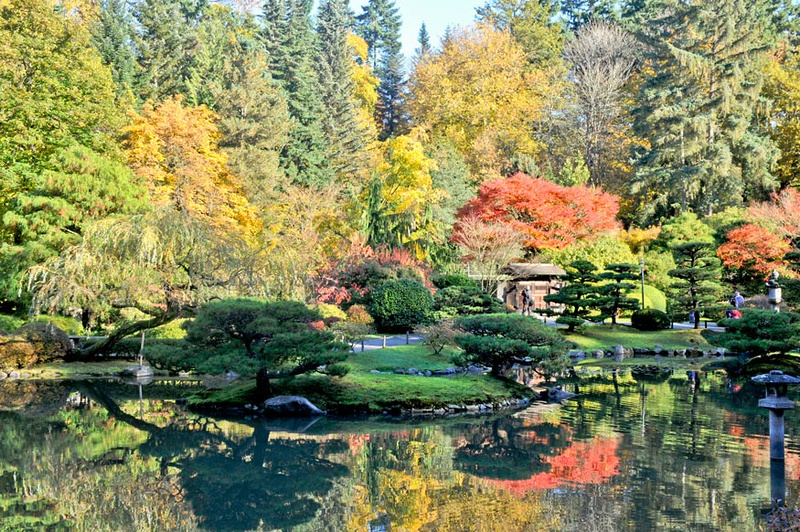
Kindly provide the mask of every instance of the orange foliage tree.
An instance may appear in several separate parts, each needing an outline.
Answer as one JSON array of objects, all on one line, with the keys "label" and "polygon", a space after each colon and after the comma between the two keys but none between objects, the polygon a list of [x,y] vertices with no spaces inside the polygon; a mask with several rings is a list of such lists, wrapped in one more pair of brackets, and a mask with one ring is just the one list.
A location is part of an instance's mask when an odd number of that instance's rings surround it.
[{"label": "orange foliage tree", "polygon": [[774,269],[782,270],[786,264],[781,260],[790,249],[789,242],[775,233],[763,227],[753,224],[746,224],[728,232],[726,236],[726,242],[718,248],[717,255],[726,268],[739,270],[744,275],[752,279],[759,277],[763,278]]},{"label": "orange foliage tree", "polygon": [[209,223],[220,230],[252,233],[261,228],[258,218],[245,196],[240,182],[228,169],[226,156],[218,149],[219,131],[216,124],[217,115],[204,106],[184,108],[181,95],[155,105],[145,104],[141,114],[133,113],[133,123],[125,129],[125,145],[130,166],[148,185],[154,206],[168,206]]},{"label": "orange foliage tree", "polygon": [[[602,190],[585,186],[561,186],[545,179],[527,176],[521,172],[508,178],[486,182],[480,187],[478,195],[457,213],[460,221],[474,216],[487,223],[498,222],[513,228],[526,236],[525,247],[535,251],[546,249],[561,249],[580,240],[592,240],[605,232],[618,230],[617,214],[619,206],[619,198]],[[453,240],[458,241],[460,227],[456,223]]]}]

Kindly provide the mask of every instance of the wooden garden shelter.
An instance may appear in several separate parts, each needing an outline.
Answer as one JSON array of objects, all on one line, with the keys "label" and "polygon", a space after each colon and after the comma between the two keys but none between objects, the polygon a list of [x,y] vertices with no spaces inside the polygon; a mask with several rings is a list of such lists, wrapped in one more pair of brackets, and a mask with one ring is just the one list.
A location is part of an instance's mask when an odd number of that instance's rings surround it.
[{"label": "wooden garden shelter", "polygon": [[545,295],[556,294],[564,284],[562,278],[567,274],[564,270],[555,264],[545,263],[511,263],[502,270],[503,276],[497,286],[497,297],[520,312],[523,312],[523,292],[530,287],[533,300],[533,311],[543,309],[559,310],[561,306],[548,303],[544,299]]}]

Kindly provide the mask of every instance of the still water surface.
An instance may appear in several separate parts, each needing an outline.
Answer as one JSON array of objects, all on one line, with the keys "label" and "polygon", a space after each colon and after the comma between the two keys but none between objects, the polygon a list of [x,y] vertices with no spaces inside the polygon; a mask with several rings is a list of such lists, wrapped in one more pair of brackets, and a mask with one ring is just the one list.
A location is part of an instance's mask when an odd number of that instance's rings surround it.
[{"label": "still water surface", "polygon": [[[722,374],[703,376],[697,383],[682,375],[649,379],[599,374],[582,376],[577,385],[580,397],[563,405],[536,405],[523,411],[491,417],[394,421],[379,420],[235,421],[207,418],[188,412],[173,402],[187,390],[155,383],[141,389],[120,383],[61,383],[5,382],[0,385],[0,530],[165,530],[496,531],[759,530],[762,510],[770,505],[767,415],[756,407],[759,389],[731,385]],[[789,504],[797,503],[800,471],[800,412],[787,413],[787,484]]]}]

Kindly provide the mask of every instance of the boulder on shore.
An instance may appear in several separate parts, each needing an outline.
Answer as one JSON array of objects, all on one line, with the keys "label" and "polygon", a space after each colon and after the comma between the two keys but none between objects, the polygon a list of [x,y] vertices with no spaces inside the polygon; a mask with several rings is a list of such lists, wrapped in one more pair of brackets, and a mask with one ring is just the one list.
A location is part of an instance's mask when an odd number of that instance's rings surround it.
[{"label": "boulder on shore", "polygon": [[569,392],[563,390],[561,386],[556,386],[552,388],[547,388],[540,394],[540,398],[544,400],[551,402],[559,402],[571,399],[578,396],[577,394]]},{"label": "boulder on shore", "polygon": [[306,398],[298,396],[278,396],[266,400],[261,408],[265,416],[286,417],[297,417],[320,416],[325,415],[326,412],[317,407]]}]

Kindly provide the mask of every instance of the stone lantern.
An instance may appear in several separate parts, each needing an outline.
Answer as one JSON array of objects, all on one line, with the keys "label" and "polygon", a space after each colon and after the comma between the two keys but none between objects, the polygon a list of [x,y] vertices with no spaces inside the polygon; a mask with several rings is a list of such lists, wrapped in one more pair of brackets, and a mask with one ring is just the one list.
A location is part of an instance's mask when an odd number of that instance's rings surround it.
[{"label": "stone lantern", "polygon": [[771,498],[774,505],[782,505],[785,498],[786,489],[785,478],[784,412],[795,408],[795,402],[787,397],[788,385],[793,384],[800,384],[800,379],[783,373],[777,370],[773,370],[768,374],[759,375],[752,378],[753,382],[765,385],[766,389],[765,397],[759,400],[759,406],[769,410],[771,477]]}]

